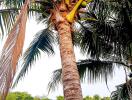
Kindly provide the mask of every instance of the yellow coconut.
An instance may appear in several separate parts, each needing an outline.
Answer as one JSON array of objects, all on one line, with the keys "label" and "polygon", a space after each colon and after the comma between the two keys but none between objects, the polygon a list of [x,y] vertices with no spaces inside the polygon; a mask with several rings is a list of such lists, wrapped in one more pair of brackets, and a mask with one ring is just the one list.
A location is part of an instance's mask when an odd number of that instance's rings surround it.
[{"label": "yellow coconut", "polygon": [[[77,10],[79,6],[83,3],[84,6],[87,5],[88,3],[91,2],[92,0],[87,0],[88,1],[80,0],[76,4],[70,13],[66,17],[67,20],[68,21],[72,23],[74,21],[74,17]],[[84,2],[84,3],[83,2]]]},{"label": "yellow coconut", "polygon": [[87,3],[86,1],[83,1],[81,4],[82,7],[86,7]]}]

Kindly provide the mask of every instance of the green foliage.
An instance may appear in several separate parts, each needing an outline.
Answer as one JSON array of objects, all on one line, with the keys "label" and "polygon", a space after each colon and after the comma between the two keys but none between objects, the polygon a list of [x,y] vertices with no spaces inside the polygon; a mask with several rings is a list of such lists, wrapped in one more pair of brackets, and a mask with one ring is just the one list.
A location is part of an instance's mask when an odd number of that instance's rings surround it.
[{"label": "green foliage", "polygon": [[82,100],[93,100],[93,98],[89,96],[87,96]]},{"label": "green foliage", "polygon": [[31,95],[24,92],[12,92],[14,93],[9,93],[6,99],[7,100],[33,100],[33,97]]},{"label": "green foliage", "polygon": [[93,100],[101,100],[101,97],[98,95],[94,95],[93,98]]},{"label": "green foliage", "polygon": [[[77,65],[81,81],[81,82],[85,82],[86,77],[88,77],[87,80],[88,78],[88,82],[93,83],[99,81],[106,81],[107,84],[107,79],[110,78],[112,78],[114,74],[114,68],[116,67],[115,64],[120,66],[121,67],[124,66],[128,66],[122,62],[115,61],[101,60],[86,59],[84,60],[79,60],[81,61],[77,62]],[[58,69],[54,71],[50,81],[49,80],[48,88],[48,92],[53,91],[56,89],[57,89],[58,85],[61,84],[62,84],[61,78],[62,70],[63,69]],[[119,65],[123,65],[121,66]]]},{"label": "green foliage", "polygon": [[40,31],[36,34],[34,39],[30,44],[30,46],[26,51],[23,56],[24,56],[23,58],[24,60],[22,68],[19,74],[16,79],[16,80],[13,85],[14,87],[18,82],[18,81],[24,77],[29,68],[33,63],[34,62],[38,59],[41,53],[39,52],[42,51],[48,54],[48,55],[52,54],[50,55],[54,54],[54,51],[53,44],[55,41],[55,39],[52,33],[52,31],[51,31],[47,28],[45,29],[44,29]]},{"label": "green foliage", "polygon": [[[98,95],[94,95],[93,97],[91,96],[87,96],[82,99],[84,100],[110,100],[110,97],[101,97]],[[64,97],[62,96],[57,96],[57,100],[64,100]]]},{"label": "green foliage", "polygon": [[89,96],[87,96],[84,98],[82,99],[85,100],[110,100],[110,97],[103,97],[103,98],[98,95],[94,95],[93,97]]},{"label": "green foliage", "polygon": [[58,95],[57,100],[64,100],[64,97],[63,96],[59,96]]},{"label": "green foliage", "polygon": [[40,99],[43,100],[49,100],[51,99],[45,98]]},{"label": "green foliage", "polygon": [[7,100],[51,100],[47,98],[33,97],[29,94],[25,92],[11,92],[13,93],[9,93],[6,99]]},{"label": "green foliage", "polygon": [[40,100],[40,98],[38,97],[34,97],[34,99],[32,100]]},{"label": "green foliage", "polygon": [[110,98],[109,97],[105,97],[100,100],[110,100]]}]

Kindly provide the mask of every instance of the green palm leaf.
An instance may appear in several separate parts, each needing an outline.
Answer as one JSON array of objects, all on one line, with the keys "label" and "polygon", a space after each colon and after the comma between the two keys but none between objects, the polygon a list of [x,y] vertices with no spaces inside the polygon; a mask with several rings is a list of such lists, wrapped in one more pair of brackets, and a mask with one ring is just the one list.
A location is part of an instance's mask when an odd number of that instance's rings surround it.
[{"label": "green palm leaf", "polygon": [[[80,33],[82,33],[82,35],[80,41],[81,41],[80,44],[81,49],[82,53],[89,55],[94,58],[98,58],[97,59],[102,56],[106,56],[112,52],[113,48],[112,44],[111,43],[107,43],[107,41],[103,39],[100,35],[100,33],[104,32],[106,31],[98,32],[93,32],[88,26],[84,26],[86,25],[85,22],[83,26],[83,22],[81,25],[81,29]],[[97,27],[95,28],[93,29],[102,29]],[[97,23],[99,22],[94,22]]]},{"label": "green palm leaf", "polygon": [[54,53],[53,46],[52,44],[56,41],[53,40],[55,40],[53,35],[52,32],[52,30],[51,32],[48,28],[43,30],[42,30],[36,34],[34,39],[31,43],[29,47],[24,54],[23,60],[24,58],[24,60],[21,71],[20,72],[16,79],[15,83],[14,81],[14,86],[17,84],[20,79],[22,79],[23,76],[24,78],[24,76],[33,63],[37,60],[40,55],[40,50],[48,54],[52,54]]},{"label": "green palm leaf", "polygon": [[[0,27],[2,35],[3,37],[6,33],[7,35],[11,29],[12,29],[13,25],[15,22],[16,18],[20,11],[20,9],[23,4],[24,0],[5,0],[4,2],[3,0],[3,5],[5,6],[1,7],[0,12]],[[28,16],[31,17],[35,18],[40,20],[40,18],[42,18],[41,20],[43,19],[48,17],[49,15],[50,10],[49,12],[49,10],[53,8],[53,6],[51,2],[47,0],[42,1],[40,0],[35,0],[35,2],[32,2],[32,0],[29,6]],[[39,18],[38,17],[39,15]]]},{"label": "green palm leaf", "polygon": [[[110,76],[112,78],[114,73],[114,69],[116,67],[112,64],[115,64],[113,63],[125,66],[129,67],[128,66],[121,62],[108,61],[104,61],[96,60],[89,59],[87,60],[82,60],[78,62],[77,61],[77,65],[81,81],[84,82],[84,80],[88,79],[88,82],[93,83],[93,82],[102,81],[107,81],[106,78],[107,80]],[[51,80],[48,85],[48,89],[49,91],[51,90],[55,90],[57,87],[59,83],[60,85],[61,81],[61,75],[62,71],[63,70],[59,69],[54,71],[52,76],[51,79]]]}]

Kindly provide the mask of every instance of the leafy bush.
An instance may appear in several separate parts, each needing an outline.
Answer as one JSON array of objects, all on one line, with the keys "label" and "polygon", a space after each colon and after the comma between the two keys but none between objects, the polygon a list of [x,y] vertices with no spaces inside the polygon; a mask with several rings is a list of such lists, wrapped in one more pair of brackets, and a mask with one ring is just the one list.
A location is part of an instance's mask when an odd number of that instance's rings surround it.
[{"label": "leafy bush", "polygon": [[64,100],[64,97],[63,96],[59,96],[58,95],[57,100]]},{"label": "leafy bush", "polygon": [[34,99],[31,95],[26,93],[27,92],[12,92],[14,93],[9,93],[6,99],[7,100],[33,100]]}]

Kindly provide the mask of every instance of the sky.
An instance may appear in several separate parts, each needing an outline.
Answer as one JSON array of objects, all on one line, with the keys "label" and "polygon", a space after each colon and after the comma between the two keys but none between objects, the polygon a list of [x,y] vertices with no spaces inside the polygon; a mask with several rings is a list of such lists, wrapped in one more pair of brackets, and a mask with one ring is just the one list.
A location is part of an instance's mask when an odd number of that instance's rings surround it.
[{"label": "sky", "polygon": [[[63,95],[63,92],[62,85],[59,86],[56,91],[52,92],[48,95],[47,94],[47,86],[49,81],[50,81],[52,74],[53,71],[59,68],[61,68],[60,55],[59,49],[58,46],[55,46],[55,55],[53,56],[49,56],[42,52],[40,59],[38,59],[28,71],[28,72],[25,76],[18,84],[15,88],[11,89],[11,91],[16,91],[27,92],[33,96],[47,96],[50,98],[55,100],[56,96]],[[99,82],[95,84],[90,84],[87,82],[81,84],[83,95],[83,96],[87,96],[88,95],[92,96],[96,94],[97,94],[103,97],[104,96],[109,96],[110,94],[110,93],[107,88],[105,82],[101,83],[102,82]],[[40,24],[36,24],[38,23],[33,19],[29,20],[28,19],[27,26],[26,35],[24,47],[23,51],[25,51],[27,47],[28,47],[30,43],[33,39],[33,37],[35,34],[35,33],[44,28],[44,25]],[[113,78],[113,79],[108,80],[108,84],[110,91],[117,89],[114,87],[121,83],[125,82],[125,74],[123,69],[120,69],[116,68],[115,70],[115,74]],[[80,52],[78,48],[75,48],[75,52],[76,58],[77,60],[82,59],[84,59],[87,58],[80,54]],[[18,69],[18,71],[20,67],[21,67],[19,63]]]}]

